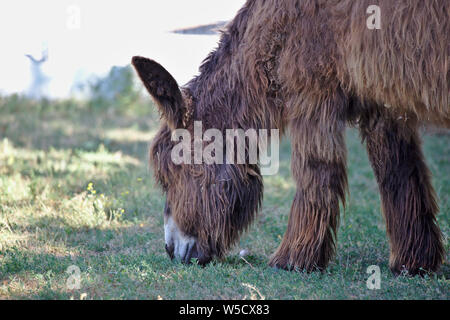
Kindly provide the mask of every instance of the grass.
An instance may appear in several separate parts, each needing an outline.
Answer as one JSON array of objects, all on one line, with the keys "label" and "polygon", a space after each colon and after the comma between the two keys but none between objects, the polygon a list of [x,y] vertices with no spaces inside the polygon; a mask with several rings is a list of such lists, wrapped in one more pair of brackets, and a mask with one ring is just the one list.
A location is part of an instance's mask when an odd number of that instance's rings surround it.
[{"label": "grass", "polygon": [[[348,129],[350,199],[339,229],[337,255],[325,273],[304,274],[271,269],[267,264],[270,255],[274,252],[285,230],[290,206],[295,189],[289,172],[290,150],[288,140],[281,145],[281,169],[278,175],[265,178],[265,191],[263,208],[253,226],[223,261],[215,261],[203,269],[195,265],[187,266],[171,262],[164,252],[163,229],[163,195],[156,186],[147,164],[148,143],[158,127],[158,119],[149,102],[144,107],[131,105],[123,111],[112,108],[93,108],[89,104],[72,101],[35,102],[16,96],[0,98],[0,299],[280,299],[450,299],[450,268],[446,263],[440,273],[423,278],[393,277],[388,268],[389,250],[376,182],[356,130]],[[441,212],[438,219],[447,242],[449,233],[450,191],[450,135],[424,135],[424,148],[427,161],[434,176],[433,182],[439,196]],[[365,286],[369,275],[365,272],[370,264],[381,267],[381,290],[370,290]],[[70,274],[66,272],[70,265],[78,266],[81,273],[80,289],[69,289]],[[244,260],[240,258],[239,251],[245,248],[251,252]]]}]

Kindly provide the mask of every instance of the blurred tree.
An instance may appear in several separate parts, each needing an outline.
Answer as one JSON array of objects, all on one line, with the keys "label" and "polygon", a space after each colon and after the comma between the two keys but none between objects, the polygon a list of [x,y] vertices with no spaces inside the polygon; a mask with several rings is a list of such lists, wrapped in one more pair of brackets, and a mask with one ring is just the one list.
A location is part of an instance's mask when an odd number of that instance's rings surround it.
[{"label": "blurred tree", "polygon": [[97,78],[88,82],[88,94],[90,97],[90,104],[92,108],[99,108],[97,109],[110,108],[119,109],[126,108],[139,100],[140,95],[140,91],[136,83],[134,73],[130,66],[113,66],[106,76]]}]

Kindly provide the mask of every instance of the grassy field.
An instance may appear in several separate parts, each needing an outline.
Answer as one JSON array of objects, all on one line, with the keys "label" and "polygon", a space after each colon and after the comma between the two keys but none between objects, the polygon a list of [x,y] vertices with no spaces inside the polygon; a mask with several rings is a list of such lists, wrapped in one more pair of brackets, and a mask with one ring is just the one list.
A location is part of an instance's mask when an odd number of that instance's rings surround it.
[{"label": "grassy field", "polygon": [[[280,174],[266,178],[263,209],[249,231],[223,261],[216,261],[204,268],[173,263],[165,254],[163,236],[163,195],[156,186],[147,164],[148,143],[158,127],[158,118],[148,101],[148,108],[131,104],[125,108],[96,108],[92,104],[72,101],[35,102],[15,96],[0,99],[0,299],[284,299],[450,299],[450,269],[447,262],[439,274],[423,278],[393,277],[388,268],[389,250],[376,182],[356,130],[348,129],[350,199],[339,229],[337,255],[325,273],[302,274],[271,269],[267,264],[269,256],[274,252],[285,230],[294,187],[289,171],[290,151],[288,140],[282,144]],[[449,235],[450,193],[450,135],[424,135],[426,159],[434,176],[433,182],[440,200],[439,223],[447,240]],[[370,264],[381,267],[381,290],[370,290],[366,288],[367,268]],[[80,289],[71,289],[71,278],[67,270],[72,264],[80,268]],[[248,249],[250,253],[243,261],[238,254],[241,249]]]}]

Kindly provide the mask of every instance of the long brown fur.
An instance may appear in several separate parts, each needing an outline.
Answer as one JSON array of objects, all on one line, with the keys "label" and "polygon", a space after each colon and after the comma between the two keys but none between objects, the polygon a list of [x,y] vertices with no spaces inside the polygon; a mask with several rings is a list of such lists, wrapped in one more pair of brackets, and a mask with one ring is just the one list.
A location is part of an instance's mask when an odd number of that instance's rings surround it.
[{"label": "long brown fur", "polygon": [[[422,156],[417,131],[418,124],[427,122],[450,128],[449,88],[450,24],[450,2],[446,0],[358,0],[285,0],[249,0],[223,32],[218,48],[209,55],[200,68],[200,74],[180,90],[184,100],[179,102],[179,94],[161,66],[152,64],[150,72],[144,58],[135,58],[133,63],[149,91],[157,101],[166,120],[152,145],[150,157],[157,178],[166,193],[170,211],[179,227],[186,233],[196,237],[206,257],[222,256],[252,221],[261,203],[262,181],[257,165],[174,165],[169,156],[174,144],[170,141],[171,129],[183,127],[193,131],[193,120],[202,121],[204,130],[215,127],[223,132],[228,128],[290,130],[292,142],[292,170],[297,186],[286,233],[270,264],[281,268],[307,270],[324,269],[334,254],[340,202],[344,205],[347,192],[345,130],[347,122],[359,124],[379,184],[391,247],[390,267],[397,273],[404,269],[414,274],[424,271],[436,271],[442,262],[444,254],[441,235],[435,220],[438,209],[429,173]],[[368,5],[378,5],[381,9],[381,30],[369,30],[366,25]],[[168,111],[167,102],[175,99],[172,108]],[[169,79],[167,85],[159,85],[161,79]]]}]

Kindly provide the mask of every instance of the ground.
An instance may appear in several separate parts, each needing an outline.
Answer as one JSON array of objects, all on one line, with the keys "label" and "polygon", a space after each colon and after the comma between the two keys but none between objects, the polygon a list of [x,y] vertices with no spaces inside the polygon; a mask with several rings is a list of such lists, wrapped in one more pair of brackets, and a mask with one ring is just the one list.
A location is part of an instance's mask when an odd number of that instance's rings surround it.
[{"label": "ground", "polygon": [[[149,99],[137,107],[132,103],[125,108],[101,107],[71,100],[33,102],[17,96],[0,98],[0,299],[289,299],[450,299],[450,269],[447,262],[438,274],[423,278],[393,277],[388,268],[389,250],[376,183],[363,146],[355,129],[349,129],[347,135],[350,196],[341,217],[336,257],[325,272],[309,274],[276,270],[268,266],[269,257],[277,247],[285,230],[290,206],[294,192],[294,185],[289,171],[290,155],[289,141],[285,140],[281,147],[281,169],[278,175],[264,178],[265,188],[263,207],[255,223],[223,261],[215,261],[204,268],[194,265],[186,266],[170,261],[164,251],[163,228],[163,195],[156,186],[147,162],[148,144],[157,129],[159,120]],[[438,220],[444,234],[448,253],[450,198],[450,134],[424,134],[424,150],[427,162],[434,176],[433,183],[437,191],[441,210]],[[381,286],[379,290],[369,290],[365,284],[369,276],[366,272],[370,264],[381,267]],[[74,265],[80,269],[80,287],[74,289],[73,275],[67,269]],[[246,248],[250,254],[242,260],[238,253]]]}]

